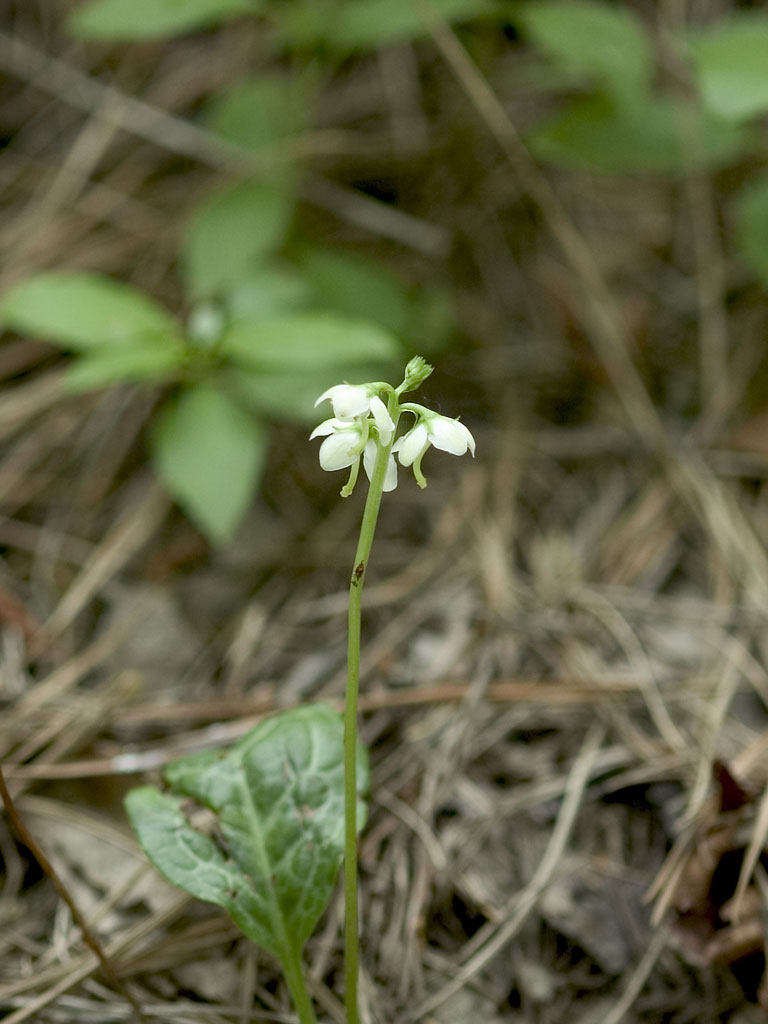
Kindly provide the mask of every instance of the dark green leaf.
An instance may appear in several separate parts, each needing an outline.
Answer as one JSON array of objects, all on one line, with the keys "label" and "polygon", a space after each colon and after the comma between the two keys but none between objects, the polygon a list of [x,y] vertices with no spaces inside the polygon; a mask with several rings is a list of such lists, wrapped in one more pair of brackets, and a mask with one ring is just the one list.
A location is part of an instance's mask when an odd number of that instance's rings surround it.
[{"label": "dark green leaf", "polygon": [[165,407],[159,417],[153,437],[153,463],[159,476],[169,491],[213,543],[224,543],[230,540],[251,501],[265,462],[267,440],[264,426],[226,394],[212,385],[201,384],[184,392]]},{"label": "dark green leaf", "polygon": [[115,344],[127,344],[149,336],[160,345],[164,339],[171,348],[177,344],[178,329],[174,320],[166,310],[143,293],[130,286],[100,275],[83,272],[46,272],[30,278],[11,289],[0,301],[0,324],[17,332],[35,335],[66,348],[87,349]]},{"label": "dark green leaf", "polygon": [[181,797],[162,793],[152,786],[133,789],[126,799],[126,808],[132,824],[148,857],[168,880],[197,898],[223,907],[245,934],[273,955],[281,957],[283,951],[274,940],[271,930],[262,926],[264,903],[240,868],[224,854],[212,838],[191,826],[184,814],[185,804]]},{"label": "dark green leaf", "polygon": [[[303,707],[271,717],[252,730],[229,753],[211,752],[182,759],[165,769],[172,795],[166,797],[147,787],[130,793],[126,807],[147,855],[168,879],[194,895],[224,907],[246,934],[284,961],[302,949],[329,901],[343,856],[344,784],[341,716],[323,705]],[[219,836],[218,843],[198,831],[185,819],[183,797],[215,812]],[[367,788],[367,760],[363,749],[358,747],[358,779],[361,793]],[[358,805],[359,826],[364,822],[365,808],[361,800]]]},{"label": "dark green leaf", "polygon": [[183,271],[189,293],[196,299],[208,297],[232,285],[252,271],[261,258],[282,244],[289,228],[295,200],[287,183],[246,182],[235,185],[209,198],[196,207],[188,221],[182,239],[181,258]]},{"label": "dark green leaf", "polygon": [[68,27],[72,33],[86,39],[111,41],[156,38],[192,31],[243,14],[256,12],[261,6],[260,0],[96,0],[77,9],[68,20]]}]

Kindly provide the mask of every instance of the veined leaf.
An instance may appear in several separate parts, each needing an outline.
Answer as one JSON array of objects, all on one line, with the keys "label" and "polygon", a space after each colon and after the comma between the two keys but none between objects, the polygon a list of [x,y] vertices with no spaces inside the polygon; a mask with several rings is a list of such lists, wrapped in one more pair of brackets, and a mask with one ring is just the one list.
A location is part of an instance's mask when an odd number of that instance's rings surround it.
[{"label": "veined leaf", "polygon": [[139,339],[150,337],[160,345],[165,341],[170,347],[178,343],[178,328],[174,319],[163,307],[134,287],[97,274],[82,272],[46,272],[34,276],[13,287],[0,301],[0,324],[21,333],[31,334],[66,348],[83,350],[115,344],[126,345]]},{"label": "veined leaf", "polygon": [[95,0],[77,9],[68,20],[68,27],[73,34],[86,39],[112,41],[158,38],[196,30],[239,15],[256,12],[261,6],[260,0]]},{"label": "veined leaf", "polygon": [[209,384],[201,384],[187,390],[169,403],[160,414],[153,437],[153,463],[160,478],[174,497],[213,543],[223,544],[231,539],[252,498],[264,465],[267,443],[265,427],[224,392]]},{"label": "veined leaf", "polygon": [[[131,821],[149,858],[169,880],[197,897],[224,907],[246,935],[284,961],[293,959],[309,938],[330,898],[344,853],[344,816],[343,726],[341,717],[325,705],[310,705],[279,714],[257,725],[229,752],[214,751],[181,759],[165,768],[165,776],[171,792],[166,795],[148,786],[130,792],[126,804]],[[191,800],[216,814],[218,841],[197,829],[184,814]],[[358,747],[358,780],[361,793],[367,788],[367,757],[362,747]],[[358,824],[363,825],[366,810],[361,799],[358,804]]]},{"label": "veined leaf", "polygon": [[237,322],[225,332],[220,342],[221,350],[244,367],[269,372],[292,372],[307,373],[343,364],[359,365],[376,361],[386,361],[399,357],[400,347],[395,337],[385,329],[367,321],[351,319],[322,312],[307,312],[269,319]]},{"label": "veined leaf", "polygon": [[287,186],[260,182],[244,182],[228,188],[202,202],[192,213],[182,237],[181,260],[184,277],[190,294],[196,299],[208,297],[234,284],[253,270],[258,260],[283,242],[289,227],[295,201]]}]

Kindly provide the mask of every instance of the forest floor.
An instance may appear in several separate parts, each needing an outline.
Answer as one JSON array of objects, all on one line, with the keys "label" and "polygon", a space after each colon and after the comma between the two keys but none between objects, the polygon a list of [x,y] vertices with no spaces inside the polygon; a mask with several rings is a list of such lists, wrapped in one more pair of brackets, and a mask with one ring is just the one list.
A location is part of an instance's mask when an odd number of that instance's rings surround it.
[{"label": "forest floor", "polygon": [[[761,362],[767,307],[753,295],[710,288],[733,273],[716,245],[694,246],[691,228],[711,198],[707,190],[642,179],[629,183],[539,170],[526,156],[512,127],[536,99],[499,85],[505,116],[473,82],[446,35],[345,64],[322,95],[301,211],[317,237],[452,290],[460,326],[425,388],[436,407],[468,424],[478,441],[475,461],[428,454],[426,491],[407,478],[385,499],[365,595],[361,727],[372,756],[370,815],[360,846],[364,1021],[374,1024],[640,1024],[766,1020],[768,992],[764,971],[768,757],[768,427],[750,387]],[[274,426],[264,485],[233,545],[213,550],[164,493],[147,464],[145,437],[157,395],[129,387],[73,397],[61,386],[65,357],[43,342],[6,335],[0,350],[0,760],[18,811],[106,948],[113,968],[151,1021],[191,1024],[293,1019],[273,962],[244,940],[220,911],[171,889],[143,858],[122,810],[123,795],[178,754],[232,742],[270,711],[317,699],[341,706],[345,678],[346,594],[363,494],[339,501],[337,477],[322,473],[303,427]],[[222,170],[185,130],[204,98],[254,65],[260,42],[239,22],[169,43],[107,48],[72,43],[41,5],[17,1],[0,36],[0,91],[5,144],[0,154],[0,291],[39,268],[91,268],[137,284],[174,306],[173,246],[181,216]],[[6,820],[0,824],[0,1011],[6,1024],[131,1021],[133,1009],[103,974],[50,881]],[[313,995],[323,1019],[343,1023],[339,898],[306,949]],[[739,339],[730,381],[712,381],[697,353],[720,331]],[[159,132],[147,111],[168,116]]]}]

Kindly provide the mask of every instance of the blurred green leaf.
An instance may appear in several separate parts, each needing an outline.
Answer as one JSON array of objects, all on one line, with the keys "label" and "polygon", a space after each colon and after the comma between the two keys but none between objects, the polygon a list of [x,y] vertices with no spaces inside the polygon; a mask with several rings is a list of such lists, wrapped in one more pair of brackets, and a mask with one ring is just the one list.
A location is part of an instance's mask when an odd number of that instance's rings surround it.
[{"label": "blurred green leaf", "polygon": [[307,306],[310,294],[309,286],[298,274],[287,269],[265,266],[257,269],[247,276],[240,278],[234,286],[226,291],[222,298],[230,320],[254,320],[271,318],[296,311]]},{"label": "blurred green leaf", "polygon": [[768,176],[764,175],[741,189],[736,197],[737,228],[736,239],[743,260],[764,284],[768,285]]},{"label": "blurred green leaf", "polygon": [[210,129],[230,141],[249,149],[261,152],[306,129],[311,101],[310,91],[306,80],[295,73],[290,75],[269,74],[240,81],[223,94],[214,98],[206,110],[205,121]]},{"label": "blurred green leaf", "polygon": [[73,390],[82,391],[106,387],[126,381],[141,382],[159,382],[169,377],[183,365],[187,357],[186,348],[180,343],[174,347],[139,341],[129,346],[125,345],[115,348],[89,350],[69,366],[66,377],[67,386]]},{"label": "blurred green leaf", "polygon": [[173,496],[211,541],[220,545],[230,540],[251,501],[265,462],[267,438],[264,426],[224,392],[209,384],[200,384],[183,392],[163,409],[155,426],[152,441],[153,464],[160,478]]},{"label": "blurred green leaf", "polygon": [[257,372],[238,367],[231,370],[232,384],[244,401],[262,415],[276,420],[316,424],[319,418],[313,404],[320,394],[339,380],[335,372],[324,376],[317,374],[302,377],[295,373],[287,374]]},{"label": "blurred green leaf", "polygon": [[348,316],[375,321],[401,337],[406,331],[410,307],[410,290],[395,276],[374,262],[363,258],[321,247],[304,249],[299,258],[299,265],[314,297],[314,305]]},{"label": "blurred green leaf", "polygon": [[306,312],[266,320],[237,322],[225,332],[220,343],[221,351],[246,368],[267,372],[287,373],[292,372],[305,373],[347,364],[356,365],[399,358],[402,350],[395,337],[384,328],[369,322],[346,318],[323,312]]},{"label": "blurred green leaf", "polygon": [[297,422],[315,426],[326,412],[315,407],[315,400],[331,386],[346,381],[353,383],[384,378],[388,369],[388,364],[369,363],[364,365],[340,365],[327,368],[319,368],[305,374],[298,373],[258,372],[241,366],[231,368],[229,378],[238,395],[260,415],[280,421]]},{"label": "blurred green leaf", "polygon": [[[164,773],[171,794],[162,794],[153,787],[141,787],[129,793],[125,806],[144,850],[158,869],[173,883],[197,897],[223,907],[246,935],[284,962],[297,958],[330,900],[342,859],[344,843],[343,723],[340,715],[324,705],[308,705],[270,717],[255,727],[229,752],[210,751],[169,764]],[[217,816],[218,842],[191,824],[186,815],[190,799],[207,808]],[[358,747],[359,791],[364,792],[369,782],[365,749]],[[359,828],[365,820],[365,807],[361,798],[358,805]]]},{"label": "blurred green leaf", "polygon": [[765,113],[768,109],[768,17],[765,13],[742,12],[735,13],[704,31],[693,33],[689,36],[689,45],[695,71],[704,102],[716,115],[733,120],[743,120]]},{"label": "blurred green leaf", "polygon": [[125,345],[150,336],[160,345],[164,340],[170,345],[176,344],[178,328],[174,319],[163,307],[135,288],[100,275],[84,272],[46,272],[30,278],[11,289],[0,301],[0,324],[20,333],[30,334],[69,349],[86,349],[114,344]]},{"label": "blurred green leaf", "polygon": [[281,184],[258,182],[245,182],[230,187],[205,200],[194,209],[183,232],[180,255],[183,275],[190,295],[197,299],[208,297],[223,290],[251,272],[260,259],[283,243],[289,228],[294,206],[294,198],[288,181]]},{"label": "blurred green leaf", "polygon": [[412,299],[407,334],[421,353],[427,355],[438,352],[446,343],[457,326],[457,315],[456,304],[452,295],[447,289],[437,286],[425,286],[417,291]]},{"label": "blurred green leaf", "polygon": [[[345,53],[369,50],[399,42],[426,37],[429,33],[418,5],[411,0],[295,0],[295,2],[272,8],[278,40],[286,46],[322,46]],[[449,22],[458,22],[492,16],[501,16],[501,7],[492,0],[431,0],[432,6]]]},{"label": "blurred green leaf", "polygon": [[653,74],[654,60],[650,39],[642,23],[632,11],[624,6],[587,0],[540,0],[520,7],[519,18],[531,40],[567,71],[574,71],[598,78],[605,87],[620,95],[624,93],[637,94],[646,90]]},{"label": "blurred green leaf", "polygon": [[[535,129],[529,139],[533,151],[538,158],[558,166],[614,174],[677,174],[703,168],[715,168],[728,164],[746,150],[750,143],[750,136],[739,126],[719,120],[681,102],[661,97],[647,96],[616,106],[603,97],[582,98],[568,105],[559,115]],[[692,143],[690,153],[686,144],[686,134]]]},{"label": "blurred green leaf", "polygon": [[75,35],[87,39],[110,41],[133,40],[157,38],[196,30],[239,15],[257,12],[262,5],[258,0],[96,0],[77,9],[68,19],[68,28]]}]

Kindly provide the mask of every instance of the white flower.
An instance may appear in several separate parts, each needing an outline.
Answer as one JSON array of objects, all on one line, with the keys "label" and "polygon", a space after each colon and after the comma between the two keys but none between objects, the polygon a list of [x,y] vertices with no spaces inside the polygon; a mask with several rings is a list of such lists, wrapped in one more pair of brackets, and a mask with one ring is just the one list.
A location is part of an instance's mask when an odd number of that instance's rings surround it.
[{"label": "white flower", "polygon": [[[326,437],[319,450],[319,458],[321,466],[324,470],[329,471],[351,468],[350,478],[341,493],[345,496],[351,494],[358,475],[361,454],[366,474],[371,480],[377,455],[380,449],[380,442],[368,437],[368,421],[358,419],[347,421],[335,418],[331,418],[318,425],[311,434],[310,439],[322,436]],[[392,491],[397,485],[397,468],[394,458],[390,452],[383,487],[383,491]]]},{"label": "white flower", "polygon": [[340,420],[352,420],[370,414],[379,432],[380,439],[384,445],[389,445],[394,431],[394,424],[384,403],[379,396],[380,385],[376,384],[368,384],[356,385],[342,384],[331,387],[320,396],[315,403],[316,408],[322,401],[330,400],[332,405],[335,417]]},{"label": "white flower", "polygon": [[326,436],[319,450],[319,458],[321,466],[325,471],[330,471],[348,468],[358,463],[364,444],[362,423],[358,421],[347,421],[331,418],[318,425],[310,435],[310,440],[320,436]]},{"label": "white flower", "polygon": [[397,452],[398,459],[403,466],[412,466],[418,484],[422,487],[427,485],[420,468],[421,460],[430,446],[455,455],[463,455],[469,450],[474,458],[475,450],[475,441],[470,431],[458,420],[443,416],[419,406],[410,406],[411,410],[419,414],[419,420],[411,430],[396,441],[393,447],[393,452]]},{"label": "white flower", "polygon": [[320,396],[315,403],[315,407],[325,400],[331,401],[335,416],[340,419],[351,419],[369,413],[371,397],[376,393],[370,391],[367,385],[356,385],[342,384],[331,387]]},{"label": "white flower", "polygon": [[[366,474],[370,480],[372,479],[374,467],[379,448],[375,441],[369,440],[366,445],[363,454],[363,462]],[[397,467],[393,455],[389,453],[387,467],[384,481],[382,489],[386,492],[394,490],[397,485]]]}]

